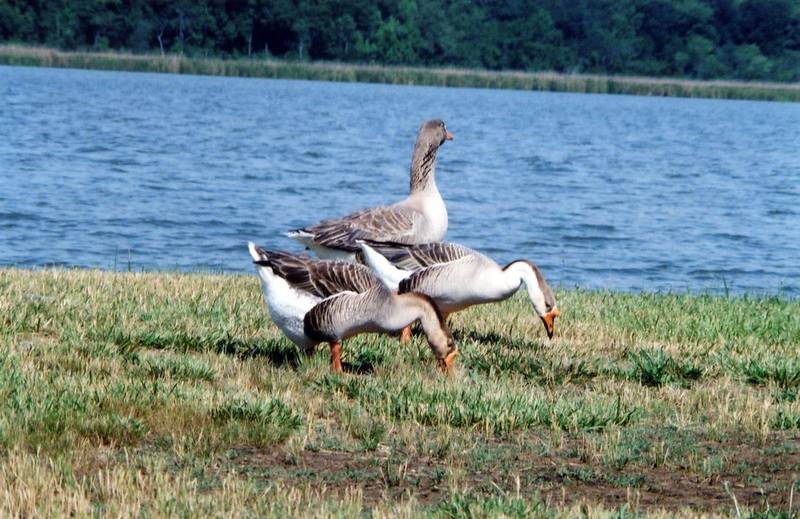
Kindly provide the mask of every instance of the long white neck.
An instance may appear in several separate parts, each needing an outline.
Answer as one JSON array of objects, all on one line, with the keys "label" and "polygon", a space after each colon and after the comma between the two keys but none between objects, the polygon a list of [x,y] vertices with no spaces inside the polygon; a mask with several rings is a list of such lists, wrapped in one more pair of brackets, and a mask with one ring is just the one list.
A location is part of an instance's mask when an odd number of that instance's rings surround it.
[{"label": "long white neck", "polygon": [[505,267],[504,274],[509,286],[518,288],[524,284],[531,302],[536,312],[539,316],[544,316],[547,312],[545,297],[536,275],[531,266],[526,261],[516,261]]},{"label": "long white neck", "polygon": [[388,259],[374,249],[362,242],[360,245],[365,261],[370,268],[387,288],[393,291],[397,291],[401,281],[411,275],[411,272],[399,269],[392,264]]}]

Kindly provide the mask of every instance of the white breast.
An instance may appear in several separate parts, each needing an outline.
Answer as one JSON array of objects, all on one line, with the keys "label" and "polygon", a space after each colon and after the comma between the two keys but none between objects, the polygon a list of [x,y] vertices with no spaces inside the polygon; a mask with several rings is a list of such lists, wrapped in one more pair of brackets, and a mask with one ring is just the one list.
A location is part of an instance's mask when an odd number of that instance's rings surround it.
[{"label": "white breast", "polygon": [[412,208],[423,216],[417,222],[412,242],[417,244],[442,241],[446,234],[448,226],[448,217],[445,204],[435,184],[431,182],[425,191],[412,194],[405,200],[397,205]]},{"label": "white breast", "polygon": [[426,192],[424,197],[422,198],[421,209],[424,215],[427,223],[423,238],[419,243],[442,241],[447,233],[448,225],[448,215],[444,201],[436,188],[431,194]]},{"label": "white breast", "polygon": [[304,334],[304,316],[310,309],[318,303],[321,299],[293,288],[283,279],[273,274],[270,268],[262,266],[257,266],[257,271],[261,280],[264,298],[269,310],[272,320],[289,339],[300,347],[307,348],[313,347],[317,343]]}]

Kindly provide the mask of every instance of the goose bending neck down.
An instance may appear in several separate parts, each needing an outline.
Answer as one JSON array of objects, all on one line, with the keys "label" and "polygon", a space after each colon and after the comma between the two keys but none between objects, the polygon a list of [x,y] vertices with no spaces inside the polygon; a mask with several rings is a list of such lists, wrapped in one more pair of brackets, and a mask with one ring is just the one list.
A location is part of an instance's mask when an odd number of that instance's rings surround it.
[{"label": "goose bending neck down", "polygon": [[[461,245],[443,242],[417,245],[360,241],[361,257],[386,287],[401,293],[415,291],[426,294],[432,298],[445,316],[473,305],[500,301],[508,298],[524,286],[535,312],[541,320],[550,339],[554,335],[555,319],[560,316],[554,297],[539,268],[528,260],[516,260],[501,268],[498,264],[486,256]],[[409,334],[404,331],[403,338]]]},{"label": "goose bending neck down", "polygon": [[341,341],[361,333],[378,332],[397,332],[414,322],[419,321],[428,342],[443,371],[448,371],[458,353],[451,333],[442,315],[429,297],[419,293],[393,294],[382,286],[378,286],[363,294],[362,301],[358,301],[343,295],[328,299],[311,309],[304,317],[304,330],[307,337],[317,342],[329,342],[331,349],[331,364],[333,371],[342,372],[340,356]]},{"label": "goose bending neck down", "polygon": [[507,297],[509,297],[524,285],[533,308],[544,324],[549,339],[554,335],[555,318],[560,316],[560,310],[555,306],[555,302],[549,289],[539,269],[532,263],[526,260],[516,260],[507,265],[503,270],[507,281],[512,289]]},{"label": "goose bending neck down", "polygon": [[320,342],[330,343],[332,370],[341,373],[341,344],[344,339],[363,333],[397,332],[415,321],[420,322],[430,346],[441,368],[446,372],[451,368],[458,353],[451,333],[441,313],[432,299],[424,294],[414,293],[397,294],[387,289],[365,266],[341,261],[315,260],[307,256],[264,250],[251,242],[248,247],[261,282],[264,298],[273,321],[292,342],[307,350],[311,350]]}]

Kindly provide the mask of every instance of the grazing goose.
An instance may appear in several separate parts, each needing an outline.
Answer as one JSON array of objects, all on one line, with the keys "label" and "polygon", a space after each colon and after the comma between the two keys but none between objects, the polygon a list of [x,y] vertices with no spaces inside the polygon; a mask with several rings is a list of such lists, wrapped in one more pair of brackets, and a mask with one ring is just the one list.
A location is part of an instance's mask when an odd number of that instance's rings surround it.
[{"label": "grazing goose", "polygon": [[337,219],[325,220],[313,226],[291,231],[286,235],[304,244],[321,258],[353,260],[359,248],[357,240],[364,239],[412,244],[440,241],[444,238],[448,225],[447,209],[435,183],[435,163],[438,149],[447,140],[452,140],[453,136],[440,119],[424,122],[419,130],[412,157],[411,166],[410,194],[406,199],[393,205],[365,209]]},{"label": "grazing goose", "polygon": [[[360,245],[363,258],[387,287],[400,293],[419,292],[431,297],[445,316],[473,305],[494,302],[507,299],[524,285],[536,313],[542,320],[549,338],[553,337],[555,320],[560,314],[551,291],[538,267],[528,260],[516,260],[501,268],[497,263],[486,256],[461,245],[441,242],[419,245],[367,242],[361,241]],[[410,337],[410,329],[403,329],[403,341]]]},{"label": "grazing goose", "polygon": [[430,297],[413,292],[398,295],[386,288],[366,266],[340,261],[317,260],[304,256],[281,252],[267,251],[250,242],[248,247],[262,284],[265,300],[273,321],[289,339],[302,348],[309,350],[323,341],[330,344],[332,370],[341,373],[341,341],[361,333],[388,332],[398,331],[416,321],[420,321],[430,346],[443,371],[449,371],[458,353],[451,333],[442,315]]}]

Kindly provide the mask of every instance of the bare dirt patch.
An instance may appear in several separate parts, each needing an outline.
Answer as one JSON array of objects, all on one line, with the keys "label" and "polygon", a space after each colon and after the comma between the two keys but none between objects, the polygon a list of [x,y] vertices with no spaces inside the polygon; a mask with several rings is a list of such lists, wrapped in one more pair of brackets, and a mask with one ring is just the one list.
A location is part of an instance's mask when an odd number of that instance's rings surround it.
[{"label": "bare dirt patch", "polygon": [[[657,509],[677,510],[688,508],[699,510],[733,509],[733,494],[739,505],[757,509],[787,507],[791,486],[800,479],[800,437],[785,437],[763,448],[745,444],[707,442],[701,447],[709,452],[735,452],[734,466],[708,476],[677,464],[656,467],[632,464],[618,470],[603,465],[582,462],[575,456],[557,454],[546,456],[520,450],[517,445],[494,445],[513,454],[498,463],[491,459],[478,466],[466,464],[461,470],[462,487],[478,494],[516,493],[518,487],[522,496],[537,494],[550,505],[567,505],[577,503],[599,503],[614,508],[627,504],[640,510]],[[350,452],[327,450],[306,450],[294,456],[279,450],[272,451],[250,448],[235,449],[230,463],[245,477],[281,482],[288,485],[304,483],[337,495],[347,488],[360,487],[366,507],[372,506],[385,498],[393,499],[412,493],[421,504],[435,504],[448,498],[448,472],[452,467],[440,459],[378,450],[373,452]]]}]

